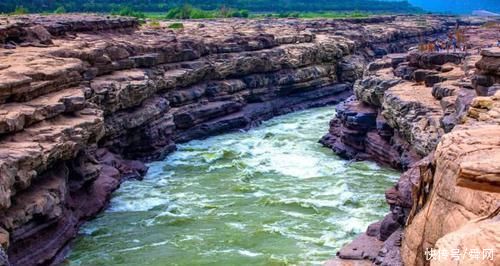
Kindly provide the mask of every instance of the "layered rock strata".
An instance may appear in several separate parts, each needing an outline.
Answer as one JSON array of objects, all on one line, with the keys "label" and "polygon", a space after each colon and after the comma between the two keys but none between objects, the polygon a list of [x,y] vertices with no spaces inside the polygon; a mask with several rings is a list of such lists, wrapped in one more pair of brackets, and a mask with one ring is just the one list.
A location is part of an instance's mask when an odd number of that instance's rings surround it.
[{"label": "layered rock strata", "polygon": [[[428,164],[421,168],[421,178],[415,187],[427,189],[417,189],[413,196],[415,204],[406,229],[401,250],[403,261],[408,265],[446,265],[450,264],[461,265],[498,265],[500,261],[500,255],[497,251],[500,244],[500,174],[499,170],[500,154],[500,92],[496,92],[492,97],[476,97],[472,102],[463,123],[455,127],[453,131],[443,136]],[[440,255],[448,251],[459,250],[461,259],[457,259],[451,256],[440,256],[428,261],[426,253],[432,250]],[[486,250],[495,250],[488,256],[484,256]],[[500,59],[496,64],[500,66]],[[475,253],[480,253],[476,258]]]},{"label": "layered rock strata", "polygon": [[350,96],[353,82],[361,76],[364,65],[375,56],[402,51],[415,43],[423,36],[441,34],[456,23],[454,18],[438,17],[390,16],[356,20],[231,20],[185,21],[182,29],[169,29],[169,21],[139,26],[136,20],[129,18],[69,15],[59,16],[0,17],[0,167],[0,243],[7,252],[11,265],[46,264],[58,259],[57,255],[75,234],[81,222],[91,217],[104,207],[111,192],[126,178],[140,178],[147,168],[135,158],[144,161],[163,158],[179,143],[237,129],[248,128],[262,120],[298,109],[337,103]]},{"label": "layered rock strata", "polygon": [[[496,265],[500,263],[500,256],[496,253],[486,259],[482,257],[485,249],[498,249],[500,234],[499,217],[500,208],[499,179],[499,159],[496,153],[500,146],[499,100],[500,94],[497,90],[500,62],[497,48],[485,49],[478,53],[481,48],[472,47],[467,53],[435,53],[411,52],[406,55],[397,54],[387,56],[368,65],[363,78],[354,85],[355,96],[347,103],[338,106],[337,116],[332,121],[330,131],[321,141],[344,157],[364,159],[368,158],[399,168],[407,169],[394,187],[387,190],[385,195],[391,211],[382,221],[370,225],[365,233],[339,251],[337,259],[330,261],[331,265],[350,265],[359,260],[381,265]],[[480,36],[489,36],[499,28],[473,27],[465,31],[471,40]],[[449,254],[453,250],[461,250],[461,260],[451,256],[429,259],[429,254]],[[469,255],[470,250],[481,252],[480,259]]]},{"label": "layered rock strata", "polygon": [[337,106],[337,116],[331,123],[330,132],[320,141],[325,145],[331,147],[336,153],[348,158],[365,159],[371,159],[399,169],[407,169],[414,163],[433,151],[441,136],[456,123],[456,119],[448,119],[446,128],[443,124],[446,115],[456,115],[455,109],[457,105],[457,94],[469,95],[474,92],[468,87],[459,87],[465,75],[460,65],[465,56],[460,54],[434,53],[425,53],[414,52],[409,54],[391,54],[382,59],[378,59],[368,65],[363,78],[357,81],[354,86],[354,95],[348,103]]}]

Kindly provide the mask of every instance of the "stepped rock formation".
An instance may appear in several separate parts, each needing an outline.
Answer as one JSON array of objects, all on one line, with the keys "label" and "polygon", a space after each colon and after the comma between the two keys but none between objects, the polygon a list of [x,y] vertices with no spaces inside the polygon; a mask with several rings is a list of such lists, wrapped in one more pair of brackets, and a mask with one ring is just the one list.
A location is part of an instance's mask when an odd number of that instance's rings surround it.
[{"label": "stepped rock formation", "polygon": [[[360,265],[364,263],[382,265],[500,265],[500,254],[494,252],[490,257],[483,259],[483,251],[491,249],[498,251],[500,244],[500,159],[499,155],[500,147],[500,48],[481,49],[495,42],[495,34],[500,28],[499,23],[494,27],[467,27],[465,33],[472,46],[467,52],[426,52],[412,51],[407,54],[390,54],[369,64],[363,76],[354,86],[355,96],[337,107],[337,115],[332,121],[330,131],[320,142],[332,148],[336,153],[347,158],[368,159],[405,170],[396,185],[385,192],[386,200],[390,207],[390,213],[381,221],[370,225],[367,231],[337,253],[338,258],[328,261],[327,265]],[[462,258],[458,260],[450,254],[454,250],[460,250]],[[434,254],[434,259],[429,259],[429,254]]]},{"label": "stepped rock formation", "polygon": [[[154,25],[142,25],[130,18],[73,15],[33,16],[0,17],[0,246],[0,264],[5,263],[4,248],[12,265],[33,265],[57,262],[64,256],[64,247],[75,235],[80,224],[95,215],[105,207],[111,192],[125,179],[142,177],[147,170],[144,161],[162,158],[175,149],[175,144],[237,129],[248,128],[265,119],[299,109],[341,102],[351,95],[353,82],[361,77],[364,65],[374,57],[403,51],[416,43],[423,36],[442,34],[455,25],[455,18],[440,17],[391,16],[354,20],[229,20],[185,21],[182,29],[169,29],[169,21]],[[420,140],[429,135],[428,131],[412,134],[412,124],[390,115],[412,101],[395,89],[387,115],[382,116],[365,107],[369,114],[353,120],[354,124],[366,125],[358,134],[370,134],[379,142],[385,144],[385,137],[392,136],[389,127],[396,125],[406,128],[406,133]],[[401,149],[408,154],[404,166],[433,148],[442,132],[436,127],[431,140],[413,151],[401,137]],[[432,103],[423,106],[436,114],[427,118],[433,124],[442,111]],[[386,135],[371,134],[374,121]],[[375,142],[372,153],[382,153]],[[484,75],[492,74],[486,63]],[[430,94],[430,89],[422,86],[423,91]],[[388,160],[399,162],[389,155]]]}]

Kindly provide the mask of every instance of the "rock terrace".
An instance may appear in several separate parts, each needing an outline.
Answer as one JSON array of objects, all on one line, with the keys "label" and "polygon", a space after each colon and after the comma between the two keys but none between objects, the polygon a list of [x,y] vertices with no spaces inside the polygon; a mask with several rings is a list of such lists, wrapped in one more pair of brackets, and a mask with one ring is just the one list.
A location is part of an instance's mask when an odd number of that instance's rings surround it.
[{"label": "rock terrace", "polygon": [[[36,265],[59,261],[61,252],[84,220],[92,217],[105,207],[111,193],[125,178],[140,178],[148,170],[141,161],[160,159],[175,149],[175,144],[241,128],[248,128],[267,118],[304,108],[339,103],[350,96],[354,82],[362,76],[365,65],[375,57],[403,52],[424,37],[442,34],[455,25],[457,19],[446,17],[387,16],[355,20],[239,20],[184,21],[182,29],[169,29],[169,21],[161,22],[160,26],[142,25],[130,18],[74,15],[0,17],[0,244],[6,251],[12,265]],[[339,110],[339,119],[349,121],[349,126],[330,134],[341,138],[343,142],[332,142],[337,152],[366,151],[391,165],[405,168],[434,149],[446,129],[439,126],[439,119],[450,111],[441,107],[433,97],[461,99],[459,85],[453,83],[434,89],[428,85],[457,80],[464,73],[455,65],[463,56],[452,56],[438,69],[422,71],[418,75],[425,83],[416,85],[396,78],[414,74],[412,60],[405,66],[401,66],[404,57],[394,55],[389,61],[372,63],[367,70],[375,73],[373,80],[360,80],[354,85],[356,95],[373,106],[365,106],[357,101],[345,102],[346,111]],[[496,58],[499,52],[491,51],[477,64],[482,72],[474,81],[475,88],[488,96],[498,73],[488,58]],[[477,186],[484,177],[473,174],[474,165],[465,167],[462,183]],[[464,110],[450,113],[453,125]],[[496,114],[478,110],[476,116],[480,118]],[[464,20],[459,24],[476,25],[482,21]],[[365,149],[361,143],[366,134],[371,140]],[[393,74],[386,70],[390,66],[398,66]],[[415,101],[415,95],[423,95],[426,99]],[[381,115],[373,107],[383,107],[384,111]],[[401,128],[399,134],[391,134],[393,128]],[[416,112],[428,113],[423,118],[416,116]],[[388,146],[389,157],[382,150]],[[395,143],[386,144],[389,137]]]},{"label": "rock terrace", "polygon": [[[498,188],[500,177],[498,151],[500,147],[499,71],[500,60],[498,47],[483,49],[472,46],[467,53],[425,52],[414,51],[407,54],[390,54],[369,64],[362,78],[354,84],[354,96],[337,107],[337,115],[331,122],[330,132],[320,141],[341,156],[358,159],[369,159],[405,170],[396,185],[386,191],[386,199],[391,211],[383,220],[369,226],[366,232],[338,252],[338,258],[330,261],[326,265],[348,265],[370,261],[377,265],[446,265],[457,263],[449,256],[440,260],[429,261],[425,259],[425,251],[432,249],[447,251],[455,249],[474,249],[498,246],[500,234],[499,218],[500,196]],[[468,27],[465,32],[470,40],[486,36],[484,43],[493,43],[492,33],[499,29]],[[468,256],[456,265],[497,265],[500,261],[498,253],[489,260],[475,260]]]}]

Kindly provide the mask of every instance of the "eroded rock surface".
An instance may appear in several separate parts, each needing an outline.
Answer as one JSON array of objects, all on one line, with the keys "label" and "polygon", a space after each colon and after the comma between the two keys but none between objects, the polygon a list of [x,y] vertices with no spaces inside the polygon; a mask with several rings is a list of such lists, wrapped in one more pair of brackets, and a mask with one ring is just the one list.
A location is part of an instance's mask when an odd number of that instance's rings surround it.
[{"label": "eroded rock surface", "polygon": [[[500,59],[497,48],[472,47],[467,53],[410,52],[403,60],[401,55],[387,56],[368,65],[363,78],[354,85],[355,98],[338,107],[337,117],[332,120],[330,132],[321,140],[339,154],[350,158],[371,159],[400,168],[406,169],[395,186],[386,191],[386,199],[391,211],[382,221],[370,225],[366,232],[340,251],[334,265],[348,265],[355,260],[366,260],[378,265],[500,265],[500,254],[494,252],[483,258],[485,250],[498,250],[500,243],[500,192],[499,188],[500,170],[500,92],[498,92]],[[492,32],[499,30],[498,25],[491,28],[468,28],[464,31],[470,41],[486,37],[481,45],[493,43]],[[453,250],[460,250],[460,260],[450,255]],[[429,259],[429,252],[434,252],[433,259]]]},{"label": "eroded rock surface", "polygon": [[[482,260],[483,249],[497,248],[499,244],[498,240],[500,236],[499,212],[500,208],[499,172],[500,130],[498,111],[500,107],[500,92],[493,96],[488,98],[478,97],[474,99],[467,115],[465,122],[443,137],[435,152],[432,162],[426,169],[432,169],[432,179],[422,181],[421,186],[429,186],[430,192],[426,194],[418,193],[414,196],[421,202],[425,202],[421,209],[409,222],[402,251],[404,262],[411,264],[422,265],[427,263],[423,254],[428,249],[455,249],[466,250],[477,249],[481,251],[481,260],[466,255],[464,260],[460,260],[458,265],[497,265],[500,261],[499,254],[493,254],[492,259]],[[443,261],[435,261],[430,263],[445,263],[450,260],[443,258]]]},{"label": "eroded rock surface", "polygon": [[[185,21],[183,29],[168,29],[169,21],[160,22],[160,26],[142,25],[130,18],[73,15],[0,17],[0,220],[0,243],[14,265],[46,264],[61,259],[57,255],[75,234],[81,222],[92,217],[106,205],[109,195],[125,178],[140,178],[147,169],[138,159],[149,160],[161,158],[174,150],[177,143],[252,126],[265,119],[299,109],[338,103],[349,97],[354,82],[362,76],[365,65],[375,57],[403,51],[418,42],[421,36],[441,35],[454,25],[453,18],[444,17],[386,16],[355,20],[238,20]],[[387,158],[388,163],[406,165],[434,145],[432,141],[414,153],[406,134],[393,134],[389,127],[396,124],[408,129],[408,136],[413,136],[412,127],[397,119],[389,112],[382,114],[354,101],[344,113],[344,117],[352,117],[351,143],[358,144],[357,134],[371,139],[366,149],[373,154],[383,154],[385,147],[402,147]],[[391,108],[398,110],[403,105],[415,105],[415,109],[441,113],[434,103],[420,107],[394,90]],[[399,208],[381,226],[380,241],[390,239],[400,218]],[[381,94],[400,81],[373,90],[370,104],[378,106],[385,103]],[[393,55],[389,64],[394,67],[406,60]],[[362,111],[362,115],[353,115],[349,108]],[[430,131],[423,130],[414,137],[426,136]],[[421,89],[432,98],[431,87]],[[437,75],[437,80],[448,79],[442,75]],[[432,136],[441,134],[436,128]],[[450,92],[438,94],[449,96]]]}]

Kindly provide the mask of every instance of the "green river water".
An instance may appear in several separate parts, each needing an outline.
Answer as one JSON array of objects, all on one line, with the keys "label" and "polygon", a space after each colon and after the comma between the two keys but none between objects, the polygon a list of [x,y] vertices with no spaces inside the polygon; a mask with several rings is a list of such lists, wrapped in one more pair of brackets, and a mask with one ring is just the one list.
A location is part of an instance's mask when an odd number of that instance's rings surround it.
[{"label": "green river water", "polygon": [[340,247],[364,230],[368,224],[380,218],[388,211],[383,191],[395,182],[398,172],[367,162],[350,162],[339,158],[316,142],[328,129],[328,123],[334,114],[333,106],[302,111],[274,118],[249,131],[231,133],[179,145],[178,150],[162,161],[151,163],[149,172],[143,181],[126,181],[113,195],[110,207],[96,218],[83,226],[65,265],[313,265],[320,264],[333,256]]}]

